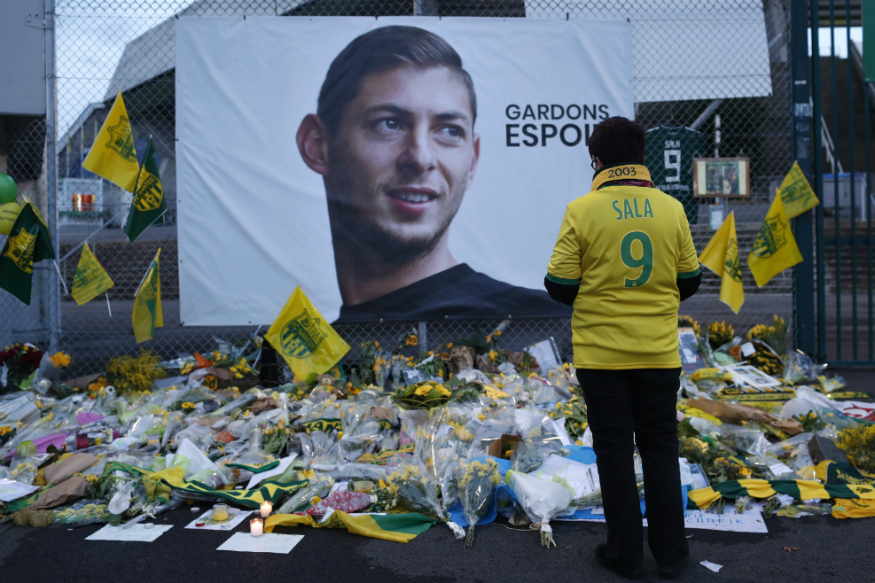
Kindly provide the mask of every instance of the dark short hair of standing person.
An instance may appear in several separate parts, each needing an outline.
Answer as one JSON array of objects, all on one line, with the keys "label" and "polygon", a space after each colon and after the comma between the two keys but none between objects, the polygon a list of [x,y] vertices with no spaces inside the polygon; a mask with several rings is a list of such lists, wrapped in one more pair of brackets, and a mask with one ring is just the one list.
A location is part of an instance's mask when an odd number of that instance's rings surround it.
[{"label": "dark short hair of standing person", "polygon": [[467,88],[472,114],[472,126],[477,114],[476,97],[473,82],[468,72],[463,69],[461,57],[444,39],[428,31],[415,27],[394,25],[379,28],[359,36],[351,42],[339,53],[330,66],[319,94],[317,114],[326,126],[331,137],[337,134],[345,107],[357,97],[367,76],[384,72],[403,66],[412,66],[423,70],[438,67],[446,67],[458,75]]},{"label": "dark short hair of standing person", "polygon": [[616,116],[607,118],[595,126],[589,140],[589,151],[592,156],[598,157],[603,165],[611,165],[623,163],[634,163],[643,164],[645,153],[645,129],[641,124],[623,117]]}]

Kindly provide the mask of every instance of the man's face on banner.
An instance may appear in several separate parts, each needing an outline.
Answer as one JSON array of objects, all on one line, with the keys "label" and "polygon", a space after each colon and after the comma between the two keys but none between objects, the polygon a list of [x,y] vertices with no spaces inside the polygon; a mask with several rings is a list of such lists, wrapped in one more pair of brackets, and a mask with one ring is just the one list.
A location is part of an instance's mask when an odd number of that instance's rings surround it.
[{"label": "man's face on banner", "polygon": [[473,133],[473,116],[468,91],[462,79],[450,69],[440,67],[425,69],[404,66],[366,77],[358,96],[345,107],[337,134],[329,140],[326,185],[330,202],[343,211],[341,219],[350,233],[364,245],[381,247],[398,255],[414,256],[429,251],[446,231],[461,204],[465,192],[473,179],[479,153],[479,137]]}]

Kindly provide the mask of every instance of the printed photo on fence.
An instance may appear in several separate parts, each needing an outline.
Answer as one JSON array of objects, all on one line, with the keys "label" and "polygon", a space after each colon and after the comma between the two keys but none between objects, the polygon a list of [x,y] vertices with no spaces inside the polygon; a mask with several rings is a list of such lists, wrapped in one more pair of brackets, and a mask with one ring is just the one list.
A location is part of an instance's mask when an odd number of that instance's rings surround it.
[{"label": "printed photo on fence", "polygon": [[496,318],[569,317],[571,311],[548,298],[542,282],[565,204],[588,192],[592,176],[586,145],[593,126],[610,115],[632,116],[631,49],[626,22],[442,20],[433,18],[181,19],[177,25],[177,135],[181,322],[187,325],[243,325],[272,323],[295,286],[300,286],[328,320],[339,323]]}]

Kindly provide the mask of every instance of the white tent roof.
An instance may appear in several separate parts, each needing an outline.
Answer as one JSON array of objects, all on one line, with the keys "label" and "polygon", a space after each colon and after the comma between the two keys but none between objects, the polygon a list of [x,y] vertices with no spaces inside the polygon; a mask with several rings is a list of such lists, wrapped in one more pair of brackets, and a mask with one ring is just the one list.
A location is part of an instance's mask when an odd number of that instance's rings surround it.
[{"label": "white tent roof", "polygon": [[[640,0],[633,2],[552,2],[545,13],[542,0],[525,0],[527,18],[552,17],[563,14],[576,18],[599,19],[628,19],[632,26],[633,42],[635,102],[645,102],[767,96],[772,94],[769,54],[762,0]],[[175,68],[175,17],[171,17],[127,44],[107,90],[105,99],[111,99],[119,90],[124,91]],[[307,0],[280,0],[275,7],[254,8],[249,2],[227,2],[217,9],[212,1],[195,1],[178,16],[246,16],[284,14]]]}]

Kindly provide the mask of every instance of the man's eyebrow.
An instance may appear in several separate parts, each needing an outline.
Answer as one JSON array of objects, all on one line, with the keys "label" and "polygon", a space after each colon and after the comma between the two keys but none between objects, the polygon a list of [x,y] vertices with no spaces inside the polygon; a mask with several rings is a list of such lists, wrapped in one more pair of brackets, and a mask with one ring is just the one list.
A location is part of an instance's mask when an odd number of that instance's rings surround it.
[{"label": "man's eyebrow", "polygon": [[396,115],[409,117],[413,116],[413,112],[407,109],[392,103],[386,103],[373,106],[366,109],[366,113],[376,113],[381,112],[392,113]]},{"label": "man's eyebrow", "polygon": [[[384,112],[406,117],[411,117],[415,114],[412,111],[398,105],[390,103],[383,103],[367,108],[366,112],[367,114]],[[452,110],[440,113],[434,116],[439,121],[451,121],[455,120],[470,121],[470,117],[465,112]]]},{"label": "man's eyebrow", "polygon": [[441,121],[453,121],[455,120],[470,121],[469,117],[466,113],[459,111],[450,111],[442,113],[436,115],[435,118]]}]

